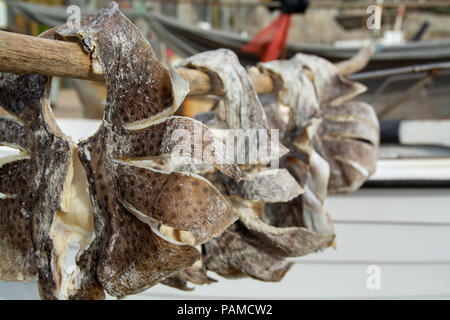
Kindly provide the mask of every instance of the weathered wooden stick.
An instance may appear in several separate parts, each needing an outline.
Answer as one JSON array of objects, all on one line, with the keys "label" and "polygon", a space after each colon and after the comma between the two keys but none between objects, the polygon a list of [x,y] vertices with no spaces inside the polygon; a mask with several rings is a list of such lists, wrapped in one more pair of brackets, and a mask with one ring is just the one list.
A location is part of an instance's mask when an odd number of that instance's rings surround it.
[{"label": "weathered wooden stick", "polygon": [[102,80],[104,76],[94,74],[91,70],[91,59],[89,55],[85,53],[77,43],[45,39],[8,32],[0,31],[0,71],[21,74],[37,74],[53,76],[94,80]]},{"label": "weathered wooden stick", "polygon": [[255,88],[258,94],[270,93],[270,92],[274,91],[274,84],[272,78],[267,74],[256,74],[250,73],[250,77]]},{"label": "weathered wooden stick", "polygon": [[181,68],[177,68],[176,70],[179,75],[189,82],[189,95],[204,95],[209,93],[219,88],[214,88],[212,87],[209,75],[204,72],[197,70],[193,69]]},{"label": "weathered wooden stick", "polygon": [[[182,76],[185,80],[189,82],[190,88],[189,96],[210,94],[223,95],[223,89],[220,84],[211,79],[207,73],[195,69],[183,68],[176,68],[177,73]],[[269,75],[265,74],[250,74],[250,77],[255,88],[258,94],[271,93],[274,89],[273,80]]]},{"label": "weathered wooden stick", "polygon": [[[100,81],[104,80],[103,75],[92,73],[90,56],[82,50],[81,46],[76,43],[45,39],[8,32],[0,31],[0,71],[21,74],[35,74]],[[222,94],[222,89],[219,84],[205,72],[197,70],[182,68],[177,68],[177,72],[185,79],[189,81],[190,87],[189,95]],[[358,71],[366,65],[375,52],[374,48],[363,47],[357,55],[351,59],[337,64],[340,71],[345,75]],[[252,74],[251,77],[256,90],[260,94],[273,92],[274,88],[273,81],[269,75],[261,74]]]}]

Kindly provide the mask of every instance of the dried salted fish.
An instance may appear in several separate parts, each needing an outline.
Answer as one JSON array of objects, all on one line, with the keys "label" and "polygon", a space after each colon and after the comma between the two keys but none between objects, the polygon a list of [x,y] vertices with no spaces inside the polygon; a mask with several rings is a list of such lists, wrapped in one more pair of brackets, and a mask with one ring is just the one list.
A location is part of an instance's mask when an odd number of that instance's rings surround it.
[{"label": "dried salted fish", "polygon": [[[315,150],[330,164],[330,176],[328,184],[328,191],[332,193],[356,191],[369,177],[374,172],[379,142],[379,124],[375,113],[372,107],[366,103],[350,100],[365,91],[365,87],[361,84],[350,81],[340,75],[334,65],[322,58],[303,54],[298,54],[289,60],[268,62],[259,65],[260,71],[271,75],[277,83],[279,102],[289,107],[290,115],[283,136],[283,142],[290,147],[302,133],[312,118],[322,119],[322,124],[315,130],[316,134],[312,141]],[[312,70],[313,82],[305,75],[304,68]]]},{"label": "dried salted fish", "polygon": [[362,84],[351,81],[340,75],[336,67],[330,62],[320,57],[306,54],[298,53],[291,60],[293,63],[302,68],[306,68],[312,71],[314,86],[316,90],[317,98],[321,106],[323,105],[338,106],[362,93],[366,91],[367,88]]},{"label": "dried salted fish", "polygon": [[27,281],[39,274],[39,287],[42,295],[47,297],[47,292],[54,292],[58,281],[52,275],[55,262],[52,253],[54,246],[51,236],[52,221],[58,212],[68,210],[68,197],[64,192],[72,174],[69,170],[74,145],[61,133],[53,122],[48,100],[41,101],[43,97],[48,96],[48,78],[40,76],[23,76],[0,73],[0,103],[10,116],[0,119],[0,144],[20,150],[21,154],[1,159],[0,168],[0,242],[0,278],[7,281]]},{"label": "dried salted fish", "polygon": [[[310,231],[303,226],[275,227],[263,220],[265,204],[281,202],[285,203],[296,198],[303,193],[303,189],[286,169],[272,168],[267,167],[261,157],[257,157],[257,161],[253,163],[244,163],[245,176],[241,182],[237,183],[228,178],[211,173],[205,175],[220,191],[230,199],[233,209],[240,220],[231,227],[220,237],[204,244],[203,262],[207,269],[228,277],[248,276],[265,281],[279,281],[292,265],[283,258],[289,256],[299,256],[329,247],[334,239],[334,234],[320,234]],[[225,94],[222,110],[206,113],[199,116],[219,136],[225,136],[219,132],[225,128],[237,130],[268,129],[267,119],[261,122],[262,117],[255,117],[250,115],[259,115],[263,110],[260,101],[254,99],[256,92],[251,83],[248,75],[242,71],[236,56],[230,51],[221,49],[192,56],[181,64],[184,66],[199,69],[215,75],[218,81],[222,83]],[[243,144],[238,150],[243,153],[250,148]],[[256,119],[257,121],[238,121],[234,119]],[[275,154],[280,159],[286,152]],[[278,140],[270,145],[281,145]]]},{"label": "dried salted fish", "polygon": [[330,218],[324,208],[324,203],[327,193],[330,170],[328,162],[314,149],[314,143],[317,139],[317,131],[321,124],[320,113],[320,105],[316,95],[314,86],[304,72],[302,66],[295,59],[284,61],[274,61],[258,65],[260,70],[269,74],[276,79],[279,88],[278,95],[280,102],[289,107],[289,118],[283,138],[284,143],[291,147],[291,153],[285,161],[286,166],[305,190],[299,203],[302,207],[302,217],[305,226],[312,231],[322,234],[334,234]]},{"label": "dried salted fish", "polygon": [[218,79],[223,89],[224,94],[225,116],[225,121],[230,129],[258,129],[267,127],[266,117],[250,78],[245,69],[240,63],[236,55],[231,50],[223,49],[208,51],[197,54],[182,61],[180,65],[189,68],[193,68],[207,71]]},{"label": "dried salted fish", "polygon": [[267,251],[262,247],[254,244],[244,235],[245,231],[239,223],[235,223],[223,233],[221,237],[212,240],[205,245],[205,253],[203,259],[207,269],[215,272],[223,277],[234,278],[239,278],[248,276],[258,280],[275,282],[281,280],[289,269],[292,267],[293,263],[287,261],[282,257]]},{"label": "dried salted fish", "polygon": [[324,108],[322,125],[320,126],[318,134],[321,138],[321,143],[318,147],[318,151],[326,158],[330,166],[330,179],[328,187],[329,192],[334,193],[342,193],[356,191],[375,171],[378,152],[380,131],[377,117],[373,108],[366,103],[359,101],[349,101],[338,107],[328,107]]},{"label": "dried salted fish", "polygon": [[[237,180],[241,179],[241,171],[233,162],[223,158],[222,154],[211,152],[205,159],[202,155],[211,144],[221,149],[221,144],[208,129],[192,119],[170,116],[175,112],[188,90],[186,82],[163,67],[157,60],[149,44],[135,26],[119,12],[117,4],[111,3],[108,7],[81,20],[80,28],[74,29],[64,26],[43,35],[69,41],[79,41],[93,58],[94,70],[104,73],[108,91],[103,121],[95,135],[79,143],[78,147],[59,131],[52,116],[48,100],[50,78],[40,76],[20,76],[0,74],[0,103],[12,116],[13,120],[5,119],[0,120],[1,143],[17,147],[23,152],[19,156],[3,162],[0,169],[2,198],[0,202],[1,225],[0,278],[10,281],[26,281],[38,274],[41,297],[46,299],[59,298],[83,299],[104,298],[104,291],[118,298],[139,292],[194,264],[201,257],[197,246],[220,235],[236,218],[227,200],[205,179],[197,175],[156,169],[153,165],[170,156],[178,145],[180,131],[194,137],[190,142],[182,141],[182,147],[192,150],[197,144],[194,131],[200,127],[200,157],[194,156],[196,160],[218,165],[217,169]],[[72,244],[78,249],[74,263],[68,271],[63,263]],[[171,229],[177,237],[165,237],[164,229]],[[23,229],[19,236],[15,228]],[[190,279],[200,278],[193,274]]]}]

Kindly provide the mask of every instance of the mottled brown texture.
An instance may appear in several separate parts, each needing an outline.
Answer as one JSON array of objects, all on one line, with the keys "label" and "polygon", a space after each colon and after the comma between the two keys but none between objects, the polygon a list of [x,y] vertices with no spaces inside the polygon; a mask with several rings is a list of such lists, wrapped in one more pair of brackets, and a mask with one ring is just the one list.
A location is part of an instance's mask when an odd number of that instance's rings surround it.
[{"label": "mottled brown texture", "polygon": [[0,200],[0,279],[8,281],[28,281],[38,275],[39,292],[42,298],[51,299],[55,297],[57,285],[52,270],[52,253],[53,247],[50,230],[56,211],[60,210],[61,198],[71,155],[71,147],[69,142],[51,122],[48,96],[49,78],[42,76],[16,75],[0,73],[0,105],[8,112],[7,117],[0,120],[0,145],[12,146],[20,149],[23,155],[11,162],[6,161],[0,168],[0,192],[5,194],[5,198]]},{"label": "mottled brown texture", "polygon": [[[309,122],[311,118],[316,117],[320,111],[320,106],[315,93],[314,85],[304,72],[302,64],[292,59],[290,60],[277,60],[265,63],[261,63],[257,66],[264,73],[270,74],[275,80],[277,84],[278,101],[285,105],[289,108],[289,119],[287,125],[278,127],[284,129],[282,135],[285,142],[290,144],[292,137],[302,133],[304,127]],[[279,112],[278,104],[276,110]]]},{"label": "mottled brown texture", "polygon": [[[219,234],[235,220],[228,203],[210,184],[198,177],[172,172],[162,172],[138,161],[144,158],[153,159],[170,156],[176,144],[172,139],[177,129],[184,129],[192,133],[195,120],[176,117],[168,118],[178,107],[188,90],[184,81],[162,66],[157,60],[148,42],[137,29],[117,9],[114,3],[105,9],[82,20],[80,30],[75,30],[62,27],[56,31],[61,39],[78,39],[99,63],[104,71],[107,89],[107,97],[102,125],[95,135],[79,143],[79,156],[87,172],[94,212],[95,238],[88,249],[81,255],[78,263],[83,273],[81,288],[89,295],[89,285],[97,279],[107,293],[117,297],[138,293],[190,266],[201,256],[193,245],[169,242],[158,235],[159,224],[165,224],[192,231],[200,244]],[[230,161],[218,167],[239,181],[240,169]],[[192,194],[198,194],[197,202],[192,202]],[[198,123],[201,130],[207,136],[207,129]],[[209,132],[210,138],[207,142],[216,143]],[[208,160],[213,164],[219,155]]]},{"label": "mottled brown texture", "polygon": [[303,217],[305,225],[312,231],[324,234],[332,234],[334,231],[327,212],[324,207],[324,203],[327,195],[328,183],[330,175],[330,168],[328,162],[313,148],[313,139],[316,137],[318,128],[321,124],[321,120],[313,118],[310,123],[306,126],[303,133],[293,141],[292,153],[299,156],[300,159],[293,157],[288,158],[285,163],[287,167],[305,189],[305,192],[302,197],[302,205]]},{"label": "mottled brown texture", "polygon": [[274,282],[280,281],[293,264],[284,260],[283,258],[265,250],[263,246],[257,246],[248,239],[245,235],[245,230],[238,222],[224,232],[220,238],[212,240],[204,245],[205,253],[203,257],[206,268],[224,277],[237,278],[244,276],[248,276],[258,280]]},{"label": "mottled brown texture", "polygon": [[[114,103],[114,108],[107,108],[106,116],[112,125],[116,126],[150,118],[170,108],[175,98],[172,89],[172,82],[168,71],[159,63],[150,46],[138,29],[112,5],[97,13],[82,19],[80,30],[69,28],[65,26],[57,29],[58,38],[62,39],[79,38],[86,52],[94,52],[103,68],[108,93],[107,98],[107,105]],[[145,60],[141,59],[145,56]]]},{"label": "mottled brown texture", "polygon": [[320,105],[338,106],[345,102],[366,91],[367,88],[363,85],[359,83],[351,81],[340,75],[338,69],[330,62],[320,57],[306,54],[298,53],[290,60],[299,66],[312,70],[314,86],[316,90],[317,98]]},{"label": "mottled brown texture", "polygon": [[118,199],[127,206],[131,205],[143,214],[171,227],[182,230],[190,231],[195,239],[195,244],[201,244],[213,237],[217,237],[229,226],[230,222],[235,220],[231,207],[226,199],[206,180],[199,179],[187,174],[174,172],[170,175],[148,169],[132,167],[120,164],[115,164],[115,178],[122,183],[117,185]]},{"label": "mottled brown texture", "polygon": [[[306,227],[313,232],[321,234],[333,234],[333,228],[329,221],[328,215],[324,208],[324,202],[326,197],[330,170],[327,161],[314,149],[314,143],[317,139],[317,131],[321,124],[321,112],[319,100],[314,86],[304,72],[303,65],[298,59],[293,58],[285,61],[276,61],[260,64],[259,69],[263,72],[271,74],[278,82],[278,97],[279,101],[289,107],[289,119],[282,139],[286,145],[290,146],[291,154],[284,162],[284,164],[305,190],[300,200],[294,203],[301,204],[302,218]],[[314,56],[309,59],[315,61]]]},{"label": "mottled brown texture", "polygon": [[247,172],[245,178],[238,183],[227,177],[223,176],[217,176],[213,178],[214,184],[220,183],[227,191],[227,195],[235,195],[247,199],[262,201],[267,203],[282,202],[287,202],[295,198],[304,192],[303,188],[299,185],[293,176],[285,169],[267,169],[263,170],[256,170],[253,172]]},{"label": "mottled brown texture", "polygon": [[206,269],[203,264],[201,268],[197,268],[191,267],[179,272],[163,281],[162,283],[169,286],[185,291],[191,291],[195,288],[187,286],[189,282],[199,285],[210,284],[217,282],[218,281],[208,276]]},{"label": "mottled brown texture", "polygon": [[[278,85],[278,100],[290,108],[289,121],[283,134],[283,142],[289,146],[300,137],[311,119],[315,118],[323,120],[312,140],[313,148],[330,164],[330,177],[328,187],[328,191],[332,193],[338,193],[355,191],[364,183],[375,170],[379,140],[379,124],[375,113],[372,107],[365,103],[350,100],[365,90],[364,86],[348,80],[340,75],[336,67],[329,62],[321,58],[303,54],[298,54],[291,59],[283,61],[276,61],[260,64],[259,68],[262,72],[270,74],[276,81]],[[305,75],[305,68],[311,70],[314,79],[313,83]]]},{"label": "mottled brown texture", "polygon": [[193,287],[189,287],[188,284],[188,280],[184,271],[185,270],[183,270],[162,281],[161,283],[168,286],[181,290],[186,291],[193,291],[194,289]]},{"label": "mottled brown texture", "polygon": [[[111,295],[119,297],[140,292],[157,283],[173,273],[189,266],[199,258],[198,252],[194,247],[174,245],[162,239],[153,232],[150,226],[140,221],[120,203],[115,190],[124,181],[116,181],[115,175],[109,173],[102,164],[110,162],[104,158],[104,151],[98,149],[88,153],[92,156],[89,161],[83,152],[98,139],[93,138],[87,143],[80,146],[80,158],[87,168],[87,174],[90,179],[90,186],[94,208],[94,217],[96,237],[90,247],[83,254],[80,260],[86,260],[86,264],[79,267],[84,267],[86,276],[85,281],[87,286],[94,278],[98,278],[104,289]],[[98,264],[96,269],[92,269],[90,264]],[[152,196],[154,193],[146,194],[140,193],[144,196]],[[114,170],[114,164],[110,163],[111,170]],[[97,257],[98,261],[92,259]],[[88,272],[95,272],[93,275]]]},{"label": "mottled brown texture", "polygon": [[323,121],[318,133],[321,138],[321,143],[319,150],[329,162],[330,166],[330,179],[328,189],[332,193],[342,193],[356,191],[375,171],[379,145],[379,123],[374,110],[371,106],[366,103],[358,101],[349,101],[338,107],[329,107],[324,109]]},{"label": "mottled brown texture", "polygon": [[258,213],[254,208],[254,204],[250,201],[239,199],[234,197],[232,200],[233,205],[241,223],[245,228],[245,234],[249,241],[255,246],[262,247],[267,251],[279,256],[286,257],[299,257],[321,250],[323,250],[331,246],[334,240],[335,236],[327,232],[318,232],[313,228],[297,227],[298,226],[280,227],[273,226],[263,221],[258,217]]},{"label": "mottled brown texture", "polygon": [[198,163],[204,163],[217,167],[220,171],[238,181],[242,178],[241,172],[236,164],[231,159],[226,157],[224,146],[206,126],[195,120],[188,118],[174,116],[168,118],[161,122],[144,129],[130,131],[126,130],[113,137],[115,143],[114,147],[116,152],[120,158],[151,158],[161,156],[173,156],[186,157],[190,160],[192,158]]},{"label": "mottled brown texture", "polygon": [[225,114],[226,122],[229,128],[236,129],[252,129],[267,128],[266,118],[262,107],[259,101],[255,90],[250,78],[245,69],[239,62],[238,57],[231,50],[225,49],[209,51],[197,54],[182,61],[181,66],[207,71],[216,75],[222,85],[224,94]]},{"label": "mottled brown texture", "polygon": [[[267,167],[262,157],[256,156],[256,163],[245,163],[245,178],[237,183],[226,177],[209,172],[205,175],[216,187],[220,192],[229,197],[233,208],[239,220],[220,237],[205,244],[203,259],[206,269],[227,277],[239,277],[248,276],[265,281],[280,281],[292,265],[284,259],[289,256],[301,256],[330,246],[334,239],[332,232],[320,234],[298,225],[278,227],[270,225],[271,220],[263,221],[265,204],[279,202],[285,204],[289,201],[297,198],[304,190],[286,169],[272,169]],[[225,128],[236,129],[247,129],[268,128],[267,120],[262,124],[258,121],[243,120],[251,117],[246,115],[258,114],[262,110],[260,102],[254,99],[257,93],[252,86],[247,85],[247,75],[243,73],[237,59],[229,51],[217,50],[196,55],[185,60],[182,65],[208,71],[221,80],[224,88],[224,99],[223,108],[198,117],[205,123],[219,132]],[[308,120],[318,108],[318,104],[314,105],[312,100],[311,114],[304,114],[302,109],[296,118]],[[242,153],[254,142],[248,142],[249,146],[243,144],[236,147]],[[311,83],[309,87],[314,97],[314,88]],[[273,145],[281,145],[277,138]],[[282,157],[285,153],[277,153],[277,157]]]},{"label": "mottled brown texture", "polygon": [[[55,252],[56,240],[51,238],[52,224],[57,213],[64,214],[61,202],[65,187],[71,188],[73,181],[66,179],[73,159],[78,155],[86,172],[92,204],[95,235],[91,243],[76,258],[77,281],[74,289],[68,289],[70,299],[104,299],[104,291],[119,298],[140,292],[193,265],[201,256],[196,246],[167,239],[158,230],[164,223],[191,232],[199,244],[217,236],[236,220],[228,202],[212,185],[201,177],[175,172],[163,172],[139,161],[144,158],[155,163],[171,156],[179,143],[173,139],[179,128],[194,136],[194,140],[183,145],[192,151],[195,140],[195,129],[200,127],[200,138],[205,138],[200,147],[200,155],[192,156],[198,161],[212,165],[238,181],[241,177],[240,168],[221,153],[223,146],[206,127],[191,119],[170,116],[175,112],[188,90],[186,83],[158,62],[148,42],[133,24],[121,14],[116,3],[111,3],[107,8],[81,20],[79,30],[63,26],[45,33],[43,37],[79,42],[85,51],[91,54],[93,66],[104,72],[108,91],[103,122],[95,135],[79,143],[79,148],[60,132],[49,109],[49,79],[42,76],[19,76],[0,73],[0,104],[8,113],[0,119],[0,143],[20,149],[22,154],[1,164],[0,172],[0,279],[10,281],[27,281],[38,275],[41,298],[52,299],[60,298],[61,275],[54,269],[59,258]],[[185,271],[188,278],[195,282],[209,282],[203,269]]]}]

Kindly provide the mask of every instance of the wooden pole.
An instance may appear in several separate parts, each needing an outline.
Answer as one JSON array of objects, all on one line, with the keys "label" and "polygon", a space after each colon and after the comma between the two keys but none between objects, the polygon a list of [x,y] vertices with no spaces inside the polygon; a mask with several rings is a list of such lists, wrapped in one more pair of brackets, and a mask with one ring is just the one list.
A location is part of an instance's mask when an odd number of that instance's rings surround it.
[{"label": "wooden pole", "polygon": [[[91,60],[89,55],[85,53],[79,44],[72,42],[45,39],[7,32],[0,31],[0,72],[7,72],[19,74],[35,74],[100,81],[104,81],[103,75],[93,73],[91,67]],[[191,85],[189,95],[223,94],[220,83],[206,73],[198,70],[182,68],[177,68],[177,72]],[[337,64],[338,69],[345,75],[358,71],[366,66],[376,50],[363,48],[355,57],[344,62]],[[270,76],[265,74],[252,74],[251,77],[256,90],[260,94],[269,93],[274,90],[273,82]]]},{"label": "wooden pole", "polygon": [[34,74],[94,80],[103,80],[103,75],[94,74],[91,70],[91,61],[90,56],[83,51],[79,44],[72,42],[45,39],[8,32],[0,31],[0,71],[21,74]]},{"label": "wooden pole", "polygon": [[203,95],[208,94],[214,90],[211,85],[210,77],[204,72],[198,70],[185,68],[177,68],[176,70],[179,75],[189,82],[189,88],[190,90],[189,95]]}]

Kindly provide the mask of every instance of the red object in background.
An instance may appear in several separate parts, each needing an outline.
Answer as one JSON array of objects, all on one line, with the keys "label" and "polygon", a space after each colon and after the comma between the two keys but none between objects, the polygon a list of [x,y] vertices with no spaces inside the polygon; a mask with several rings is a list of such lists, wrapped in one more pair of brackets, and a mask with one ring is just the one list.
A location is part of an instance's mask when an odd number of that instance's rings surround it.
[{"label": "red object in background", "polygon": [[167,58],[171,58],[175,56],[175,52],[171,49],[169,47],[166,51],[166,56]]},{"label": "red object in background", "polygon": [[258,54],[263,62],[274,60],[278,58],[286,43],[289,31],[291,15],[289,14],[282,13],[277,17],[268,26],[261,31],[249,42],[244,45],[241,49],[246,52]]}]

